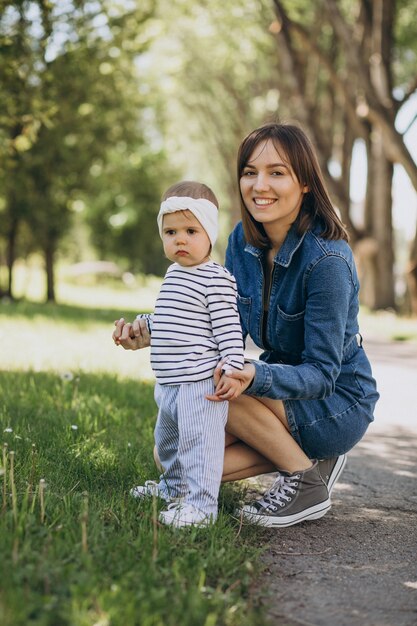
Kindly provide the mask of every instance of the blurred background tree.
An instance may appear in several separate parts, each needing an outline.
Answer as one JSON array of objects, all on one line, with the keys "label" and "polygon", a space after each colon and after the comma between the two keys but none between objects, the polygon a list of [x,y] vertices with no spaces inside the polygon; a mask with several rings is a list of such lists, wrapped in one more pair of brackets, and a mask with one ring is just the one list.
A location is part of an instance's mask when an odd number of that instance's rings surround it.
[{"label": "blurred background tree", "polygon": [[[276,36],[282,73],[289,79],[284,82],[288,96],[292,98],[298,117],[307,128],[319,152],[320,158],[329,186],[351,234],[361,273],[364,302],[374,309],[396,307],[394,276],[394,237],[392,219],[392,191],[394,164],[401,164],[417,192],[417,166],[396,126],[396,118],[401,108],[416,91],[416,69],[409,64],[410,56],[416,57],[417,45],[410,41],[411,3],[388,0],[363,1],[354,3],[331,0],[315,3],[273,1],[277,20],[270,26]],[[366,150],[367,179],[363,214],[354,218],[350,192],[352,155],[358,141],[363,142]]]},{"label": "blurred background tree", "polygon": [[137,60],[150,44],[145,26],[152,19],[154,8],[145,2],[131,3],[67,1],[58,2],[35,2],[3,2],[0,26],[2,59],[0,132],[2,136],[1,168],[2,188],[2,235],[8,274],[5,295],[13,296],[13,268],[16,257],[37,250],[42,251],[47,279],[46,300],[55,300],[54,268],[59,244],[72,226],[74,212],[84,212],[84,221],[92,230],[92,241],[99,253],[120,260],[130,271],[163,271],[158,241],[149,235],[144,223],[153,221],[164,182],[157,172],[167,173],[169,167],[160,141],[156,148],[146,137],[147,120],[144,114],[149,107],[146,94],[142,93]]},{"label": "blurred background tree", "polygon": [[[211,0],[168,0],[70,1],[58,2],[1,2],[0,33],[0,124],[1,148],[0,233],[2,262],[10,268],[1,288],[11,296],[13,260],[41,249],[48,277],[47,298],[54,299],[53,273],[57,252],[78,261],[94,253],[97,258],[117,261],[125,271],[161,274],[166,266],[154,222],[162,190],[178,178],[198,178],[213,186],[221,201],[223,226],[218,250],[220,261],[229,230],[239,218],[235,168],[236,150],[243,136],[258,124],[277,119],[301,123],[315,143],[332,197],[350,231],[362,281],[362,301],[372,309],[390,308],[417,311],[417,239],[396,230],[393,218],[393,184],[399,167],[413,188],[417,190],[417,169],[408,138],[413,133],[416,110],[416,72],[417,42],[412,0],[318,0],[250,0],[246,2]],[[358,198],[358,162],[366,173],[362,197]],[[415,223],[416,195],[411,196],[409,224]],[[403,110],[415,111],[404,125]]]}]

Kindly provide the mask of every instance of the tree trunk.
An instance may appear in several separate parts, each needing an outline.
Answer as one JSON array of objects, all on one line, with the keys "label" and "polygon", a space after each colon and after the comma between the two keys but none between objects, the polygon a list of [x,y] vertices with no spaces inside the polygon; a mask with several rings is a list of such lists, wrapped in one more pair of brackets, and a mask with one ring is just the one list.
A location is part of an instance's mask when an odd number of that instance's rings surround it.
[{"label": "tree trunk", "polygon": [[13,269],[16,258],[16,245],[18,229],[19,222],[16,218],[12,218],[11,223],[8,234],[7,245],[6,258],[8,274],[7,287],[5,294],[9,298],[13,299]]},{"label": "tree trunk", "polygon": [[46,302],[55,302],[55,280],[54,271],[55,249],[55,243],[51,241],[48,241],[44,250],[45,266],[46,276],[47,280],[46,293]]},{"label": "tree trunk", "polygon": [[365,236],[356,242],[354,249],[361,287],[361,303],[373,310],[391,308],[395,309],[395,291],[393,267],[394,263],[394,247],[392,223],[392,197],[391,192],[393,172],[393,164],[387,159],[384,149],[382,132],[373,128],[367,146],[368,173],[367,178],[367,193],[365,203]]},{"label": "tree trunk", "polygon": [[376,253],[373,259],[374,273],[374,301],[371,309],[378,309],[395,308],[394,267],[394,249],[392,219],[392,191],[393,165],[387,158],[384,143],[383,131],[374,127],[371,134],[371,164],[368,171],[368,184],[372,197],[372,235],[378,243]]},{"label": "tree trunk", "polygon": [[407,286],[410,312],[417,316],[417,231],[411,248],[409,262],[406,275],[407,281]]}]

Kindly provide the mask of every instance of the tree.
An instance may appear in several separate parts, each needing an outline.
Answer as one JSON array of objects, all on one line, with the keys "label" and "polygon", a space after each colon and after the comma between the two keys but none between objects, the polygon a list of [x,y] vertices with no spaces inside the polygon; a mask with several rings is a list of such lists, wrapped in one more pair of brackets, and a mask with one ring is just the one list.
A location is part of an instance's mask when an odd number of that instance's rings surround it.
[{"label": "tree", "polygon": [[[9,14],[3,25],[12,41],[17,36],[20,16],[25,26],[20,38],[24,43],[25,51],[19,62],[28,64],[26,82],[19,85],[16,91],[23,102],[27,85],[36,85],[36,95],[24,102],[22,110],[33,111],[37,100],[48,113],[38,117],[33,141],[25,140],[21,124],[15,142],[19,149],[8,170],[5,158],[6,179],[19,161],[19,175],[23,183],[17,200],[12,203],[10,194],[5,198],[6,213],[26,221],[33,236],[31,242],[43,251],[47,276],[47,300],[55,300],[54,265],[59,243],[71,224],[74,204],[83,196],[85,206],[95,205],[87,195],[94,189],[94,172],[100,162],[104,171],[113,170],[113,181],[123,178],[128,168],[132,177],[137,173],[145,188],[141,189],[142,203],[147,202],[155,206],[160,198],[160,186],[145,168],[154,166],[152,154],[156,152],[160,162],[164,158],[162,150],[147,149],[145,136],[146,121],[141,113],[148,105],[140,89],[140,78],[137,72],[137,59],[145,50],[148,43],[144,33],[145,25],[153,13],[139,2],[128,11],[124,5],[105,1],[93,3],[74,0],[62,3],[9,3]],[[110,179],[101,178],[103,197],[111,198]],[[10,123],[12,104],[8,99],[4,127]],[[12,263],[9,265],[9,295],[11,291]],[[130,250],[136,250],[135,241],[129,240]],[[107,238],[114,233],[109,221]],[[133,155],[141,155],[135,168]],[[141,213],[136,206],[131,211]],[[9,228],[8,241],[12,241]]]},{"label": "tree", "polygon": [[[156,152],[152,154],[142,146],[138,146],[128,155],[125,150],[112,149],[105,163],[99,160],[93,164],[93,172],[87,192],[85,219],[91,230],[91,239],[93,244],[103,258],[116,260],[127,272],[163,275],[167,267],[167,262],[163,254],[162,245],[156,229],[156,219],[163,187],[167,187],[174,179],[172,168],[168,166],[165,154]],[[123,167],[119,167],[122,159]]]},{"label": "tree", "polygon": [[[364,292],[366,303],[375,308],[395,307],[393,267],[394,258],[391,207],[391,188],[394,162],[403,165],[416,189],[417,169],[400,133],[395,129],[395,120],[400,108],[417,88],[414,76],[407,68],[407,63],[399,62],[409,49],[409,42],[398,33],[399,11],[410,11],[411,3],[388,0],[363,1],[356,3],[354,13],[351,5],[328,0],[307,6],[305,2],[289,3],[273,0],[277,21],[271,26],[277,37],[280,65],[287,78],[287,90],[294,98],[300,120],[307,126],[318,149],[331,191],[352,234],[360,266],[366,270],[369,288]],[[365,141],[368,157],[368,180],[364,222],[359,228],[352,219],[350,197],[350,170],[353,146],[359,138]],[[339,165],[339,175],[335,176],[333,172],[335,160]],[[401,89],[403,95],[398,99],[393,95]]]},{"label": "tree", "polygon": [[187,177],[200,179],[212,186],[220,197],[226,232],[238,220],[239,206],[235,170],[237,148],[243,136],[267,117],[275,116],[279,97],[277,71],[271,61],[274,57],[274,42],[267,30],[272,14],[270,6],[263,0],[226,3],[216,0],[188,3],[178,0],[160,1],[158,14],[161,31],[150,50],[152,61],[149,71],[154,77],[165,98],[166,136],[175,155],[175,161]]},{"label": "tree", "polygon": [[[0,175],[2,193],[0,233],[4,238],[6,263],[8,270],[7,288],[0,290],[8,296],[12,296],[12,273],[17,251],[19,231],[23,218],[29,213],[29,207],[24,175],[22,171],[22,162],[24,155],[36,141],[39,129],[42,123],[46,123],[51,113],[52,104],[40,98],[37,57],[45,47],[45,43],[50,29],[48,9],[43,2],[14,2],[2,1],[1,5],[0,20],[0,53],[2,61],[0,65]],[[42,27],[34,50],[31,45],[31,23],[29,11],[39,10],[39,23]]]}]

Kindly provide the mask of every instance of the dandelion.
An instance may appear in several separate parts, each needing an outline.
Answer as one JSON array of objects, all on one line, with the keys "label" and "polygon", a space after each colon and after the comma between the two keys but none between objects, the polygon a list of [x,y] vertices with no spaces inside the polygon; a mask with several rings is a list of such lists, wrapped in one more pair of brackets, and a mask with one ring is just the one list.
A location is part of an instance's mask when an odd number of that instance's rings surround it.
[{"label": "dandelion", "polygon": [[41,524],[43,524],[45,519],[45,501],[44,494],[46,486],[46,482],[44,479],[40,479],[39,483],[39,487],[40,503],[41,511],[40,518]]},{"label": "dandelion", "polygon": [[8,427],[4,429],[4,433],[12,433],[13,431],[14,430],[10,427]]},{"label": "dandelion", "polygon": [[70,372],[65,372],[61,374],[61,379],[66,382],[71,382],[74,378],[73,374]]},{"label": "dandelion", "polygon": [[74,431],[78,430],[78,426],[74,424],[72,424],[71,427],[72,430]]},{"label": "dandelion", "polygon": [[82,543],[82,549],[83,553],[88,553],[87,523],[88,525],[88,492],[83,492],[83,509],[81,517],[81,521]]},{"label": "dandelion", "polygon": [[17,523],[17,498],[15,482],[14,473],[14,451],[9,451],[10,465],[10,481],[12,496],[12,503],[13,515],[15,523]]},{"label": "dandelion", "polygon": [[3,501],[2,508],[3,512],[6,508],[7,504],[7,466],[8,448],[8,444],[4,442],[3,447]]},{"label": "dandelion", "polygon": [[132,445],[129,441],[127,444],[128,449],[129,447],[130,449]]},{"label": "dandelion", "polygon": [[36,446],[33,442],[32,444],[31,453],[31,467],[29,481],[28,488],[28,492],[29,500],[33,499],[32,498],[32,494],[34,481],[35,472],[36,456]]}]

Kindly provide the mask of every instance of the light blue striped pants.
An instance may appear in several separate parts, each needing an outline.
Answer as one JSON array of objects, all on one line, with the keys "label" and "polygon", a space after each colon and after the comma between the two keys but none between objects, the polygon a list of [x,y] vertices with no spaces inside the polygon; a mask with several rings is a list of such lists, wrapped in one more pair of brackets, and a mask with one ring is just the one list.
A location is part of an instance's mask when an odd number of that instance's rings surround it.
[{"label": "light blue striped pants", "polygon": [[214,393],[213,378],[202,381],[177,385],[161,385],[157,383],[155,387],[155,400],[159,409],[155,432],[155,441],[158,453],[164,472],[160,478],[160,491],[171,497],[185,496],[185,502],[216,518],[218,505],[218,495],[223,469],[225,437],[225,427],[227,419],[228,402],[213,402],[206,399],[206,395]]}]

